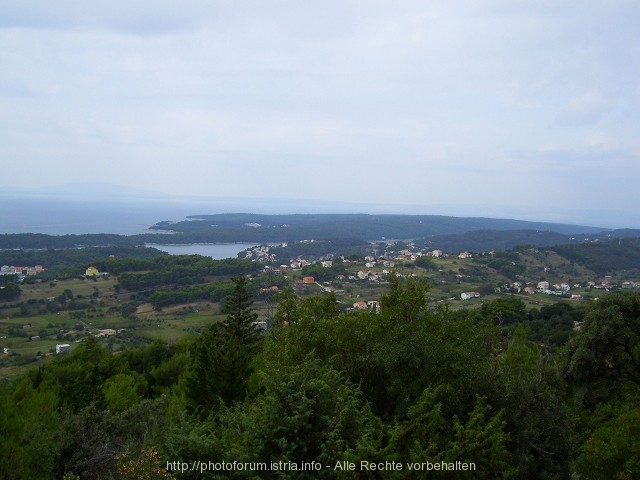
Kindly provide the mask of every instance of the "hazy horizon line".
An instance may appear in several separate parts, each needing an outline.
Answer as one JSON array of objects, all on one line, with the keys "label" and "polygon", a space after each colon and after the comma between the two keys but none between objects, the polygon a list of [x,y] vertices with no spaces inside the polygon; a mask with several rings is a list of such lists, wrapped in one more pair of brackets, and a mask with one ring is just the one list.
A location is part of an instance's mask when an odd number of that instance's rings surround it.
[{"label": "hazy horizon line", "polygon": [[[558,224],[607,229],[639,228],[622,221],[613,221],[610,212],[605,211],[591,212],[576,210],[553,211],[547,208],[528,209],[486,204],[435,204],[427,205],[366,202],[355,202],[302,198],[272,197],[246,197],[179,195],[142,190],[104,182],[85,182],[35,188],[15,187],[4,189],[0,194],[4,198],[57,201],[89,200],[98,203],[115,203],[143,207],[173,207],[185,212],[190,209],[184,216],[212,215],[223,213],[245,213],[271,215],[302,214],[353,214],[386,215],[422,215],[445,216],[464,218],[489,218],[541,223]],[[208,208],[215,211],[199,211]]]}]

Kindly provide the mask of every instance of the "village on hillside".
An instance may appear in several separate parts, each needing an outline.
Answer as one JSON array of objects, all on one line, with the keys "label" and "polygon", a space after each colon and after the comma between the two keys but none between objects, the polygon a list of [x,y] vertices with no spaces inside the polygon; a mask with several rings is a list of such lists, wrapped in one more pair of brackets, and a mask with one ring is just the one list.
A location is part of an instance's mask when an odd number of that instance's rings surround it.
[{"label": "village on hillside", "polygon": [[[617,288],[627,289],[640,288],[640,281],[625,279],[618,282],[610,276],[576,279],[569,275],[562,281],[551,266],[546,265],[541,268],[541,277],[511,280],[479,289],[464,290],[464,286],[477,286],[466,272],[465,263],[480,258],[489,259],[500,254],[494,251],[475,253],[465,251],[449,253],[438,248],[432,249],[418,248],[414,242],[407,242],[402,249],[394,250],[392,241],[388,248],[378,255],[372,253],[360,259],[329,254],[317,259],[299,256],[286,263],[275,264],[277,260],[271,252],[272,246],[262,245],[247,249],[242,256],[249,260],[264,263],[264,271],[276,275],[284,275],[302,272],[302,276],[294,276],[293,289],[299,292],[314,285],[321,292],[345,295],[345,284],[377,286],[386,284],[388,275],[393,274],[400,276],[422,276],[433,283],[434,288],[449,284],[447,291],[457,290],[455,294],[437,301],[460,299],[464,302],[488,295],[519,294],[527,296],[542,295],[572,300],[585,300],[585,292],[609,291]],[[342,265],[344,271],[327,280],[323,274],[321,282],[312,275],[304,275],[305,267],[320,266],[330,272],[335,265]],[[353,309],[380,309],[377,299],[359,300],[353,303]],[[278,291],[280,287],[270,286],[262,290]],[[421,265],[427,269],[406,268]]]}]

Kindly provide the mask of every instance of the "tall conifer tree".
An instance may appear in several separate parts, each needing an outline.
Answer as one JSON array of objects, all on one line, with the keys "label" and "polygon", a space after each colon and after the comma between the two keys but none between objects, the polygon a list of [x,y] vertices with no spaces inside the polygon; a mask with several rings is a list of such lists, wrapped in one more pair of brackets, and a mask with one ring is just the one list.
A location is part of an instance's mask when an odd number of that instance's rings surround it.
[{"label": "tall conifer tree", "polygon": [[252,309],[253,304],[252,295],[248,289],[248,280],[244,275],[233,279],[234,289],[226,298],[222,312],[227,315],[223,325],[226,334],[234,338],[241,344],[250,348],[254,346],[259,341],[260,333],[255,325],[258,315]]},{"label": "tall conifer tree", "polygon": [[260,332],[255,325],[257,315],[252,308],[253,302],[246,277],[233,278],[234,288],[226,298],[222,312],[228,316],[222,323],[214,324],[202,333],[195,345],[190,373],[187,379],[187,402],[189,410],[193,412],[199,411],[204,417],[221,402],[228,405],[243,399],[246,392],[246,383],[251,371],[251,362],[258,349],[260,341]]}]

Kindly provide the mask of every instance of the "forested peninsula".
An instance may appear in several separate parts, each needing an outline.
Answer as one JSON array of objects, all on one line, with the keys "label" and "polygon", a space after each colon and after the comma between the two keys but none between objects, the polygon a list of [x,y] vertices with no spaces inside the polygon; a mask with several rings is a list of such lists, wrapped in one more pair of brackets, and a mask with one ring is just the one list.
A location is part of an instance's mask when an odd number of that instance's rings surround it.
[{"label": "forested peninsula", "polygon": [[625,236],[640,236],[640,230],[609,230],[595,227],[487,218],[467,218],[427,215],[304,214],[293,215],[220,214],[190,217],[185,221],[162,221],[151,227],[152,233],[132,235],[96,234],[51,235],[30,233],[8,234],[0,235],[0,249],[54,249],[93,246],[139,246],[147,244],[240,243],[268,243],[300,241],[306,239],[355,239],[365,241],[392,239],[431,239],[441,243],[457,242],[469,250],[492,249],[504,249],[525,243],[541,246],[569,242],[579,233],[580,241]]}]

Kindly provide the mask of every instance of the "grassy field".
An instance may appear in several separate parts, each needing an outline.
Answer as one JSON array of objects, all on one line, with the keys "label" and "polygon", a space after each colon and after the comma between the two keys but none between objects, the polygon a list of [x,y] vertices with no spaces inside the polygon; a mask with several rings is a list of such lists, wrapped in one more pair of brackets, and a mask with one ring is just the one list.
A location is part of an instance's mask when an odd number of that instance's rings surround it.
[{"label": "grassy field", "polygon": [[[130,301],[130,294],[116,295],[116,278],[102,278],[95,280],[74,279],[22,285],[22,297],[19,302],[0,304],[0,377],[15,377],[31,367],[52,358],[57,344],[70,344],[73,349],[77,342],[90,335],[100,335],[102,330],[112,330],[118,332],[114,335],[104,335],[101,339],[113,352],[159,339],[172,343],[187,335],[194,335],[205,326],[222,319],[219,305],[212,302],[200,302],[169,307],[157,312],[150,304],[139,305],[134,315],[125,317],[119,312],[122,306]],[[57,298],[66,294],[81,307],[51,312],[46,311]]]},{"label": "grassy field", "polygon": [[118,282],[115,277],[102,277],[94,280],[75,278],[61,281],[41,282],[22,286],[23,294],[26,299],[31,299],[40,300],[59,296],[67,289],[72,291],[75,296],[81,298],[92,297],[97,290],[99,297],[109,296],[114,294],[114,285]]}]

